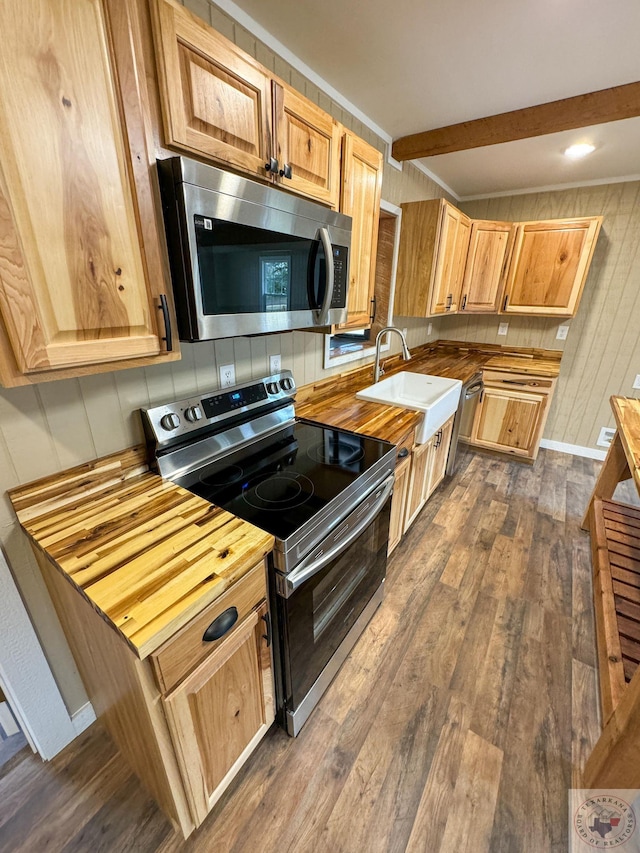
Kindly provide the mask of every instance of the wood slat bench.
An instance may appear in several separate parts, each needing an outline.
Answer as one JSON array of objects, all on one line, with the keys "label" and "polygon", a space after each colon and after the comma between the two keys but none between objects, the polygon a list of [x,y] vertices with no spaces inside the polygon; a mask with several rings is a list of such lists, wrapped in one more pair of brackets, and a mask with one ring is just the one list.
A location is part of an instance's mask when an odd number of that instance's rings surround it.
[{"label": "wood slat bench", "polygon": [[616,707],[640,663],[640,508],[612,501],[595,499],[593,503],[591,528],[594,575],[594,591],[602,716],[604,725]]}]

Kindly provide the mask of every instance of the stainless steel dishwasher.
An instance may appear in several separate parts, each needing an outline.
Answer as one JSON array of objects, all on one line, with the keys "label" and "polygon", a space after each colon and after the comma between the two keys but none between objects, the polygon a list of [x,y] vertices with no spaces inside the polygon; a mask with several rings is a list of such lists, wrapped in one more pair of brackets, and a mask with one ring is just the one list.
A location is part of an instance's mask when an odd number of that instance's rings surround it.
[{"label": "stainless steel dishwasher", "polygon": [[[451,442],[446,469],[446,474],[450,476],[455,472],[458,444],[461,433],[465,426],[471,427],[476,406],[483,388],[482,373],[478,372],[462,386],[459,405],[455,416]],[[462,434],[467,435],[463,430]]]}]

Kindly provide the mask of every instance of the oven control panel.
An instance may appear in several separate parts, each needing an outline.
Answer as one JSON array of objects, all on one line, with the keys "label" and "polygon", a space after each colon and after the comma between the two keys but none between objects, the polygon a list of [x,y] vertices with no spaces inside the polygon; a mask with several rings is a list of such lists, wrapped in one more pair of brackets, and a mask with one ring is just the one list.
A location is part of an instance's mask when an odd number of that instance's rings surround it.
[{"label": "oven control panel", "polygon": [[159,406],[140,409],[146,436],[153,437],[157,443],[171,442],[184,435],[208,427],[223,426],[228,419],[248,412],[255,418],[257,410],[270,404],[291,401],[296,391],[296,386],[291,371],[285,370],[280,373],[272,375],[260,380],[244,383],[216,391],[201,397],[187,399]]}]

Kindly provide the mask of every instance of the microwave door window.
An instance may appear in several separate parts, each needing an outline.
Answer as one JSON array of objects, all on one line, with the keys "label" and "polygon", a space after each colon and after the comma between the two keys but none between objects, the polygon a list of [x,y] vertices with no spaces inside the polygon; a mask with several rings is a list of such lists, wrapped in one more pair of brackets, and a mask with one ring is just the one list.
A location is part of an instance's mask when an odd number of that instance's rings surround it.
[{"label": "microwave door window", "polygon": [[194,220],[203,310],[205,315],[230,315],[285,311],[307,310],[311,307],[308,290],[308,272],[311,255],[317,253],[317,241],[195,215]]}]

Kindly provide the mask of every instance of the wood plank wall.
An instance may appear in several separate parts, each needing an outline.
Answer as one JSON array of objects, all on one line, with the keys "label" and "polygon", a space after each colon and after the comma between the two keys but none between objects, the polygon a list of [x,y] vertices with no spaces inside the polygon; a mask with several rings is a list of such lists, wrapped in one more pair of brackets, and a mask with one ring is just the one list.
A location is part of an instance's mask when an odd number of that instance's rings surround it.
[{"label": "wood plank wall", "polygon": [[[640,372],[640,183],[636,181],[473,201],[459,205],[472,217],[503,220],[521,220],[569,217],[602,214],[604,221],[578,312],[572,321],[565,345],[559,381],[544,435],[546,439],[595,448],[601,426],[615,426],[609,404],[610,395],[640,396],[631,388],[636,375]],[[475,318],[464,319],[444,318],[439,325],[439,337],[509,343],[515,345],[561,349],[563,342],[554,340],[559,320],[517,319],[509,316],[509,333],[505,339],[496,336],[499,319]]]},{"label": "wood plank wall", "polygon": [[[142,438],[137,409],[142,406],[218,388],[217,365],[235,363],[237,382],[268,374],[268,354],[281,354],[283,367],[291,369],[300,386],[328,375],[323,369],[323,335],[297,332],[252,339],[241,338],[183,346],[182,361],[16,389],[0,389],[0,541],[38,632],[68,708],[73,714],[87,699],[47,593],[25,537],[21,533],[6,495],[6,489],[141,442]],[[206,0],[189,0],[185,5],[332,115],[351,130],[384,152],[385,143],[234,21]],[[409,163],[400,172],[386,163],[383,184],[383,198],[392,203],[443,195],[439,187]],[[409,328],[409,344],[414,347],[427,340],[425,323],[417,319],[402,323]]]}]

